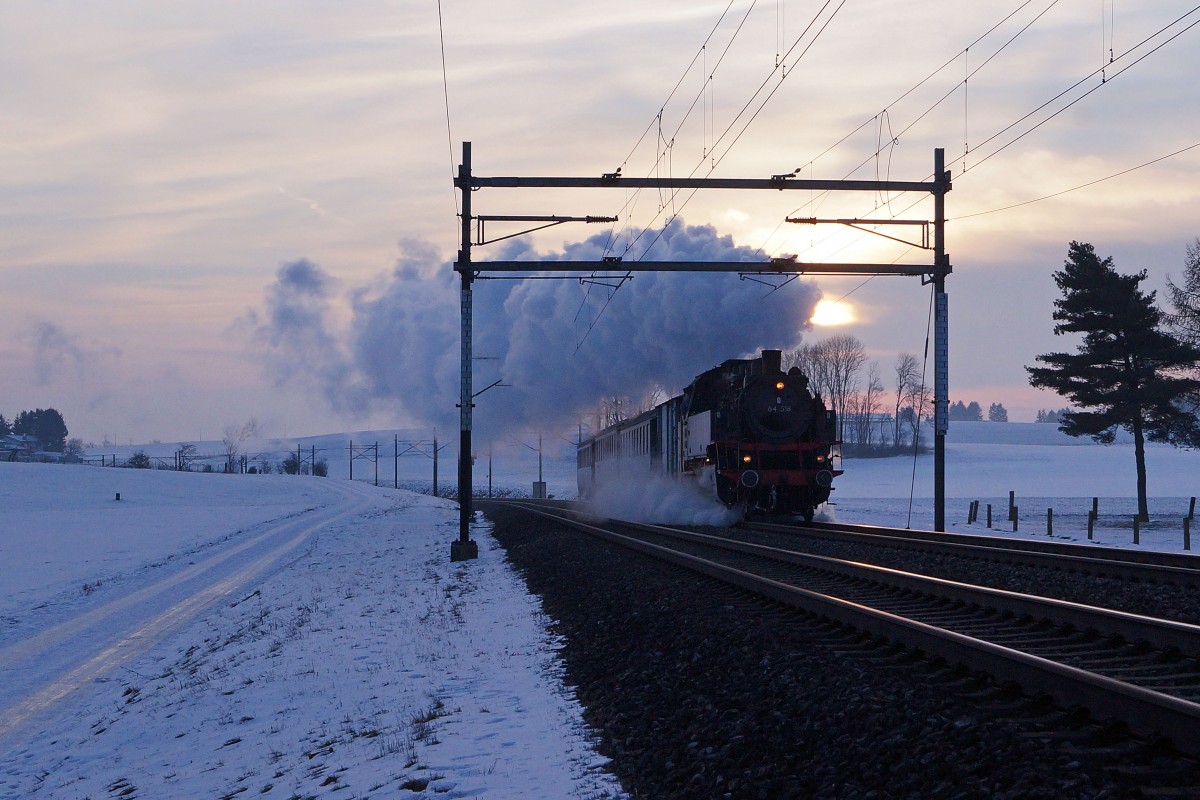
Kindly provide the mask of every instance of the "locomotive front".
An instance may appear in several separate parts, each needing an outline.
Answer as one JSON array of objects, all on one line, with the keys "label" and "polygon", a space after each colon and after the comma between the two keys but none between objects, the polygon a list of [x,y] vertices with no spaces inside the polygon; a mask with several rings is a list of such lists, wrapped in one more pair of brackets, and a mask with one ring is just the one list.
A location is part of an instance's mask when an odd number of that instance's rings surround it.
[{"label": "locomotive front", "polygon": [[782,372],[780,351],[765,350],[759,359],[733,360],[699,377],[690,389],[689,418],[704,421],[711,435],[704,450],[704,466],[714,468],[717,497],[729,507],[740,507],[747,516],[757,513],[798,514],[810,522],[818,506],[829,499],[834,477],[841,474],[832,463],[838,452],[835,414],[810,390],[808,378],[797,368]]}]

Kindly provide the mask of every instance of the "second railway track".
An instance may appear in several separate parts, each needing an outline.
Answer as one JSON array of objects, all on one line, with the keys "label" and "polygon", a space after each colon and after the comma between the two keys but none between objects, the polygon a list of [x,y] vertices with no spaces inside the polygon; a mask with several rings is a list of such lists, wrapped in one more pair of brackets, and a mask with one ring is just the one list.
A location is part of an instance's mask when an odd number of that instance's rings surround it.
[{"label": "second railway track", "polygon": [[1049,567],[1096,575],[1107,575],[1156,583],[1200,587],[1200,556],[1180,553],[1106,547],[1087,544],[1075,544],[991,535],[962,534],[888,528],[868,525],[826,524],[797,525],[759,522],[748,522],[739,526],[745,530],[784,533],[841,542],[872,543],[879,546],[937,553],[951,553],[1032,566]]},{"label": "second railway track", "polygon": [[1140,733],[1165,736],[1187,751],[1200,751],[1200,627],[1192,625],[950,581],[872,565],[800,553],[683,530],[598,520],[584,521],[574,516],[531,506],[532,511],[753,592],[992,675],[999,681],[1015,681],[1032,693],[1047,693],[1066,706],[1081,705],[1100,718],[1116,718]]}]

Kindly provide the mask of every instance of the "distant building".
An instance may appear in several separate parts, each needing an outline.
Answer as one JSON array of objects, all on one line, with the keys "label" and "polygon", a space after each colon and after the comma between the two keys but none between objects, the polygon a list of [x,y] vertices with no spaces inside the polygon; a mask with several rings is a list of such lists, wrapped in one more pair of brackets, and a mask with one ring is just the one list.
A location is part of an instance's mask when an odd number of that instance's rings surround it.
[{"label": "distant building", "polygon": [[37,439],[33,436],[18,434],[8,434],[0,438],[0,461],[20,461],[32,459],[39,451]]}]

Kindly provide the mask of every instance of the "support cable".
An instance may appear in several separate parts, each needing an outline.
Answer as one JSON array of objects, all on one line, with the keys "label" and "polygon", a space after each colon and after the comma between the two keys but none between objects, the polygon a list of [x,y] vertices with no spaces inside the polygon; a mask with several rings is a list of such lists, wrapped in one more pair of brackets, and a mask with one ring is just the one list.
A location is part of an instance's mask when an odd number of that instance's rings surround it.
[{"label": "support cable", "polygon": [[[788,75],[786,60],[799,46],[825,13],[834,0],[827,0],[822,7],[783,55],[779,67],[772,69],[739,112],[735,116],[713,143],[712,163],[706,174],[710,175],[728,154],[778,90]],[[769,92],[718,158],[715,154],[716,148],[731,132],[770,82],[775,72],[781,72],[779,83]],[[643,251],[643,256],[650,253],[667,228],[679,215],[699,190],[693,189],[681,203],[676,204],[680,189],[672,189],[671,194],[672,214]],[[847,1],[841,1],[791,64],[793,68],[806,55]],[[582,345],[612,300],[611,294],[578,344],[576,353]],[[650,229],[648,225],[643,228],[628,242],[621,256],[627,255]],[[694,177],[708,159],[703,156],[687,177]],[[652,218],[650,226],[664,214],[665,204],[660,201],[660,209]],[[734,34],[735,39],[749,15],[749,9]],[[732,44],[732,38],[720,58],[723,59]],[[695,108],[695,100],[690,108]],[[658,168],[657,161],[654,168]]]},{"label": "support cable", "polygon": [[[1099,83],[1036,124],[963,170],[963,175],[979,166],[1066,111],[1099,89],[1111,83],[1114,79],[1200,24],[1199,18],[1117,71],[1104,82]],[[985,146],[1040,111],[1103,71],[1102,68],[1093,71],[1072,85],[1038,107],[996,133],[983,142],[979,147]],[[1193,14],[1200,10],[1200,5],[1192,9],[1132,47],[1113,61],[1119,61]]]},{"label": "support cable", "polygon": [[919,401],[912,410],[915,417],[913,428],[913,452],[909,502],[906,529],[911,529],[912,523],[912,510],[915,492],[915,479],[920,438],[920,423],[925,401],[926,389],[925,379],[928,362],[933,312],[935,289],[931,286],[930,304],[927,320],[927,327],[920,385],[918,389]]},{"label": "support cable", "polygon": [[[732,5],[731,1],[689,65],[650,124],[622,163],[622,168],[626,167],[629,161],[649,132],[658,126],[660,141],[663,135],[661,129],[663,113],[685,78],[695,64],[697,58],[701,58],[703,77],[701,89],[693,99],[671,136],[672,141],[677,138],[683,126],[696,108],[697,104],[703,102],[706,98],[705,91],[712,92],[713,79],[744,27],[757,1],[753,0],[710,71],[707,66],[707,47]],[[631,202],[628,197],[625,204],[615,214],[624,218],[623,230],[628,229],[632,214],[626,212]],[[646,177],[658,173],[663,157],[663,152],[656,148],[656,162],[646,171]],[[638,188],[633,194],[632,202],[636,203],[642,189]],[[702,162],[708,155],[707,151],[702,157]],[[625,249],[626,254],[632,243]],[[605,256],[610,252],[606,250]]]},{"label": "support cable", "polygon": [[[781,72],[779,80],[745,122],[704,176],[709,176],[731,151],[782,85],[790,74],[786,68],[786,58],[792,54],[830,6],[834,0],[826,0],[825,3],[785,53],[779,68],[773,69],[759,86],[721,134],[714,142],[714,152],[717,145],[727,137],[765,89],[775,72]],[[848,0],[842,0],[829,15],[791,65],[793,69],[811,49]],[[698,189],[692,189],[669,220],[659,230],[644,252],[649,253],[664,232],[695,195]],[[645,227],[629,246],[631,247],[651,228]],[[703,159],[688,175],[693,178],[703,164]],[[677,189],[672,192],[677,195],[681,190]]]},{"label": "support cable", "polygon": [[[444,38],[443,18],[441,0],[438,0],[437,6],[438,10],[438,23],[442,70],[443,74],[443,86],[445,114],[447,130],[447,138],[452,178],[456,177],[456,168],[450,117],[450,111],[448,95],[448,82]],[[461,214],[458,201],[458,196],[451,183],[454,199],[456,214]]]},{"label": "support cable", "polygon": [[[1108,84],[1119,75],[1131,68],[1196,26],[1200,24],[1200,19],[1197,19],[1124,66],[1108,77],[1108,81],[1097,84],[1087,91],[1033,126],[965,168],[958,176],[959,180],[972,170],[1017,142],[1081,101],[1100,88]],[[1101,73],[1101,69],[1096,69],[1036,108],[997,132],[975,147],[976,152],[1005,133],[1049,106],[1083,84]],[[1068,190],[1010,206],[958,217],[962,219],[972,216],[994,213],[1056,196],[1114,178],[1190,150],[1195,146],[1190,146],[1129,169]],[[1200,6],[1196,6],[1160,28],[1125,51],[1119,56],[1114,57],[1110,64],[1118,62],[1134,53],[1200,10]],[[850,174],[865,165],[865,161],[857,167]],[[783,225],[779,223],[772,235]],[[965,159],[965,151],[960,157]],[[802,206],[792,213],[794,214],[800,210]],[[831,236],[821,241],[828,241]],[[921,197],[918,202],[925,199]]]},{"label": "support cable", "polygon": [[1074,187],[1032,199],[985,211],[964,214],[954,218],[956,221],[1005,211],[1039,202],[1092,186],[1136,171],[1200,147],[1200,141],[1188,146],[1121,171]]},{"label": "support cable", "polygon": [[[907,90],[872,117],[863,122],[809,161],[809,166],[841,145],[871,123],[881,125],[883,116],[888,116],[890,133],[890,113],[904,100],[953,64],[971,48],[979,44],[1029,5],[1033,0],[1026,0],[1015,9]],[[842,179],[848,179],[882,153],[883,148],[894,148],[909,131],[956,92],[960,84],[956,84],[923,111],[897,134],[893,134],[886,144],[881,144],[877,137],[877,150],[846,173]],[[1026,32],[1061,0],[1052,1],[975,68],[967,73],[966,80],[975,76]],[[812,208],[814,203],[822,201],[830,195],[829,191],[822,191],[786,216],[794,216],[805,208]],[[768,251],[768,244],[784,224],[782,220],[758,249]]]}]

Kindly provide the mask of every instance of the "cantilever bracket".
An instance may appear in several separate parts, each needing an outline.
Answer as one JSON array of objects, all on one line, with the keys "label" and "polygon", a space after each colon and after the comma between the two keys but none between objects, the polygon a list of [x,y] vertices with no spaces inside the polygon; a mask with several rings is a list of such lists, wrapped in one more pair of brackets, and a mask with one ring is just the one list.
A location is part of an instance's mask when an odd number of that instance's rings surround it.
[{"label": "cantilever bracket", "polygon": [[[929,220],[871,219],[859,218],[821,219],[814,217],[804,217],[800,218],[786,217],[785,222],[796,224],[840,224],[857,230],[921,249],[929,250],[933,249],[929,241]],[[887,225],[917,226],[921,227],[921,239],[920,243],[888,235],[868,227],[869,226]]]},{"label": "cantilever bracket", "polygon": [[[613,217],[589,215],[585,216],[529,215],[480,215],[473,217],[477,222],[476,245],[486,245],[545,229],[569,222],[582,222],[590,224],[601,223],[609,223],[618,221],[617,217]],[[514,233],[490,239],[486,239],[485,226],[488,221],[503,222],[539,222],[543,224]]]}]

